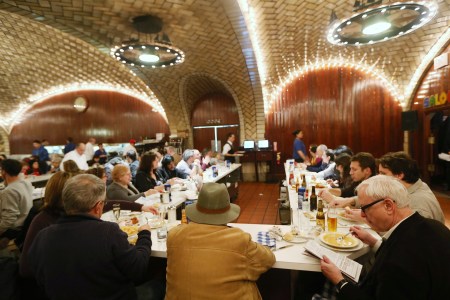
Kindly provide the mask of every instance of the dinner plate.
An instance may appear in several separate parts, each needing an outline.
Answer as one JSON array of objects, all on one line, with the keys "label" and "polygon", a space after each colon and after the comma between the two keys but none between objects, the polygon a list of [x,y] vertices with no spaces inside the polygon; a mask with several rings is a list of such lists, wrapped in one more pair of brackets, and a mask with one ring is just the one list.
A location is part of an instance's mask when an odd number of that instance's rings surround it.
[{"label": "dinner plate", "polygon": [[360,241],[354,237],[350,235],[347,235],[342,241],[338,241],[338,237],[342,237],[346,234],[344,233],[332,232],[325,232],[319,236],[320,241],[327,245],[337,249],[348,249],[357,247],[359,245]]},{"label": "dinner plate", "polygon": [[339,218],[346,221],[356,223],[360,223],[360,222],[353,220],[349,218],[345,217],[345,210],[342,210],[337,213],[338,217]]},{"label": "dinner plate", "polygon": [[284,241],[295,244],[299,244],[304,243],[308,241],[308,239],[303,237],[290,234],[284,234],[282,238]]},{"label": "dinner plate", "polygon": [[363,248],[364,245],[361,241],[356,247],[352,248],[336,248],[328,245],[319,240],[319,244],[324,247],[334,251],[343,252],[351,252],[359,250],[362,248]]}]

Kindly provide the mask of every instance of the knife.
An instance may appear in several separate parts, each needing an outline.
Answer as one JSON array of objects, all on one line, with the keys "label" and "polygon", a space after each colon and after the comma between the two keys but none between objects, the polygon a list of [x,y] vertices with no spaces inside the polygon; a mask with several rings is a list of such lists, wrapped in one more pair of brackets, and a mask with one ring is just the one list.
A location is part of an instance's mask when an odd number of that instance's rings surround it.
[{"label": "knife", "polygon": [[285,245],[275,249],[274,251],[276,251],[290,247],[295,246],[291,244],[289,245]]}]

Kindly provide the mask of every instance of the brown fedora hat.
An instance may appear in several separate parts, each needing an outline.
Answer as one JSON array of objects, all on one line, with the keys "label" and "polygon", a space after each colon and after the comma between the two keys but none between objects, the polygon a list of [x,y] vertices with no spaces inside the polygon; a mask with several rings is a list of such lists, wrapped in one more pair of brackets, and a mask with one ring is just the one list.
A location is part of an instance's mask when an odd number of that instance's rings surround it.
[{"label": "brown fedora hat", "polygon": [[224,184],[214,183],[210,182],[204,184],[199,194],[197,202],[186,207],[186,216],[194,222],[203,224],[220,225],[229,223],[237,219],[240,213],[240,206],[230,203],[230,199],[228,191]]}]

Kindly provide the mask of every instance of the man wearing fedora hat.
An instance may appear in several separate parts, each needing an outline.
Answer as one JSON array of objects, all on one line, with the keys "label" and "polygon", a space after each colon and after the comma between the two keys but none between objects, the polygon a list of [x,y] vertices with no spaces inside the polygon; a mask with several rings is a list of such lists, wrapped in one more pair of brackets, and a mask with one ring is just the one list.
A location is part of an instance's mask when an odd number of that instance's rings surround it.
[{"label": "man wearing fedora hat", "polygon": [[268,247],[253,242],[250,235],[237,228],[228,227],[226,224],[238,219],[241,207],[230,203],[230,198],[225,185],[216,183],[205,183],[199,195],[197,202],[186,207],[186,214],[191,222],[173,228],[169,233],[167,241],[167,279],[166,300],[175,299],[233,299],[262,299],[255,283],[260,275],[268,270],[275,262],[275,257]]}]

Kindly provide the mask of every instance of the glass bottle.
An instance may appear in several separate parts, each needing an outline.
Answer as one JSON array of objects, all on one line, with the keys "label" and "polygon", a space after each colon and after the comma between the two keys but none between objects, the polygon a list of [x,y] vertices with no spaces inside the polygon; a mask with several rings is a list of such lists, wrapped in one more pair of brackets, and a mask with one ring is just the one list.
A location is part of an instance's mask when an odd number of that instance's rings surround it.
[{"label": "glass bottle", "polygon": [[303,173],[302,178],[302,185],[300,185],[306,189],[307,187],[306,181],[306,177]]},{"label": "glass bottle", "polygon": [[181,222],[181,224],[188,224],[188,222],[185,210],[186,209],[182,209]]},{"label": "glass bottle", "polygon": [[289,180],[289,184],[291,187],[295,187],[294,175],[293,170],[291,173],[290,171]]},{"label": "glass bottle", "polygon": [[321,199],[319,200],[318,201],[318,207],[316,217],[316,224],[321,227],[324,232],[325,230],[325,215],[323,209],[323,203]]},{"label": "glass bottle", "polygon": [[310,210],[313,211],[317,209],[317,204],[318,204],[317,200],[318,200],[315,190],[315,186],[312,186],[312,191],[310,197]]}]

